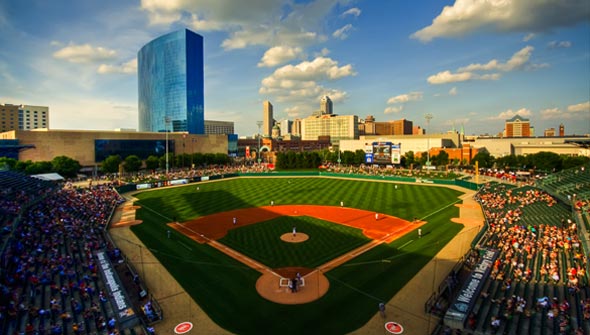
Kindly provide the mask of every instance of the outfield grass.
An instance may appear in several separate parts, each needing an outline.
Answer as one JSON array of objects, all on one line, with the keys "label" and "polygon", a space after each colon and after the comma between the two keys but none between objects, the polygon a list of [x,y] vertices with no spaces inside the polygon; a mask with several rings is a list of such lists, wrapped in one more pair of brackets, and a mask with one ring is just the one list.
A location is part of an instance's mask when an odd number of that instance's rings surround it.
[{"label": "outfield grass", "polygon": [[[218,241],[272,268],[291,267],[302,267],[313,268],[321,265],[372,240],[363,235],[362,230],[305,216],[299,217],[285,216],[271,220],[235,229],[230,230],[226,236]],[[307,241],[299,243],[287,243],[278,238],[284,233],[292,234],[292,227],[296,227],[298,233],[305,233],[310,237]]]},{"label": "outfield grass", "polygon": [[[450,221],[451,217],[458,217],[460,211],[453,205],[461,193],[447,188],[399,184],[396,190],[394,184],[322,178],[240,178],[198,185],[201,190],[196,191],[196,185],[145,192],[137,195],[142,208],[136,214],[144,223],[131,228],[201,307],[216,323],[230,331],[241,334],[340,334],[352,331],[362,326],[376,313],[378,302],[387,301],[431,259],[463,227]],[[175,231],[171,239],[166,239],[167,221],[176,216],[180,222],[208,214],[236,209],[268,205],[271,199],[277,204],[309,204],[338,206],[341,200],[347,206],[385,213],[407,219],[428,217],[428,223],[422,227],[424,237],[417,239],[414,231],[389,244],[383,244],[325,274],[330,279],[330,289],[321,299],[302,305],[281,305],[263,299],[255,290],[255,284],[260,274],[205,244],[197,244]],[[247,230],[237,229],[236,233],[250,234]],[[263,231],[274,228],[264,227]]]}]

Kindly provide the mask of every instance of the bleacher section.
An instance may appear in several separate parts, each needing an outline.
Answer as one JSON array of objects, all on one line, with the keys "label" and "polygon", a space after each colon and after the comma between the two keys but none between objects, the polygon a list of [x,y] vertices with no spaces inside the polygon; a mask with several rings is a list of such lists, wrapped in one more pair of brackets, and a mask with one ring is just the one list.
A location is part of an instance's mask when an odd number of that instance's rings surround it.
[{"label": "bleacher section", "polygon": [[122,257],[119,251],[104,238],[104,231],[113,209],[123,199],[109,186],[95,186],[90,189],[66,188],[10,172],[0,172],[1,201],[9,206],[3,207],[4,218],[8,217],[11,222],[10,230],[5,234],[5,247],[1,250],[0,267],[0,334],[52,334],[144,334],[144,328],[136,317],[136,321],[122,325],[125,320],[111,295],[101,271],[97,254],[103,252],[108,255],[107,263],[119,261]]},{"label": "bleacher section", "polygon": [[548,176],[542,179],[537,182],[537,187],[541,188],[549,193],[554,195],[566,203],[571,203],[574,199],[581,200],[586,200],[590,199],[590,165],[586,165],[578,168],[563,170],[557,173]]},{"label": "bleacher section", "polygon": [[[587,258],[588,252],[584,250],[576,224],[572,215],[571,204],[561,202],[543,190],[530,186],[515,188],[501,184],[488,184],[475,196],[482,206],[489,228],[476,247],[482,254],[489,250],[495,250],[499,252],[490,275],[486,277],[472,309],[459,327],[448,316],[447,332],[451,326],[456,334],[590,334],[590,293]],[[558,183],[566,180],[565,174],[560,178],[550,178],[546,185],[555,190],[565,191]],[[576,175],[580,184],[580,175],[588,175],[579,171]]]}]

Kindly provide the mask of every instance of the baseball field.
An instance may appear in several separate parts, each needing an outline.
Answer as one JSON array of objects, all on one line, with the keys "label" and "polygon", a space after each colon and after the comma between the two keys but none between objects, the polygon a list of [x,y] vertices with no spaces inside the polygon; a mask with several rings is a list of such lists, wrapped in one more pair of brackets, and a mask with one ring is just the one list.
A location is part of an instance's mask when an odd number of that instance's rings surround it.
[{"label": "baseball field", "polygon": [[[215,323],[231,332],[242,334],[340,334],[350,332],[362,326],[376,313],[379,302],[388,302],[463,226],[450,220],[458,215],[459,191],[443,187],[313,177],[251,178],[242,177],[138,193],[136,218],[144,222],[131,228],[134,232]],[[308,280],[299,292],[292,293],[288,288],[280,286],[281,280],[291,278],[298,271]],[[319,290],[312,278],[324,278],[327,286]],[[283,297],[279,299],[266,296],[268,292]],[[267,275],[271,281],[260,280]],[[295,242],[295,227],[299,236]],[[305,294],[305,300],[296,300]]]}]

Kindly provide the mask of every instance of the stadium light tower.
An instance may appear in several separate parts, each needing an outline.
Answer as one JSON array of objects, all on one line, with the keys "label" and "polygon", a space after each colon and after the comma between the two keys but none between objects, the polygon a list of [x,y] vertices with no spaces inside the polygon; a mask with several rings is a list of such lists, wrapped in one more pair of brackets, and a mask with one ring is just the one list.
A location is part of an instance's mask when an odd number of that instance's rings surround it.
[{"label": "stadium light tower", "polygon": [[263,121],[257,121],[256,123],[258,127],[258,153],[257,151],[258,162],[260,165],[261,161],[261,152],[260,154],[261,146],[260,142],[261,132],[261,126],[263,125]]},{"label": "stadium light tower", "polygon": [[[430,148],[430,138],[428,133],[427,142],[427,160],[426,165],[429,166],[431,165],[430,160],[430,152],[429,154]],[[430,121],[433,117],[434,116],[430,113],[427,113],[424,117],[427,123],[427,131],[430,131],[429,124],[430,126]]]},{"label": "stadium light tower", "polygon": [[168,116],[166,116],[164,120],[165,120],[165,124],[166,142],[166,154],[165,152],[166,158],[166,178],[168,178],[169,170],[169,144],[168,135],[169,137],[168,130],[168,124],[170,120]]}]

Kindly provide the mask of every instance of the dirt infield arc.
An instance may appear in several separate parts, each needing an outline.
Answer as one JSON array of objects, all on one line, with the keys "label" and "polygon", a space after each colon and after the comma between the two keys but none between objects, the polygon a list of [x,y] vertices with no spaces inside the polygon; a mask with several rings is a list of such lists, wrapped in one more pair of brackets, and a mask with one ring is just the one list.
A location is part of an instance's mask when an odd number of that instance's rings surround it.
[{"label": "dirt infield arc", "polygon": [[[306,205],[283,205],[281,206],[268,206],[253,208],[240,209],[213,214],[178,224],[172,224],[171,226],[184,234],[201,243],[206,243],[209,239],[216,240],[224,237],[230,229],[266,221],[283,216],[308,216],[361,229],[364,235],[372,239],[382,239],[388,236],[384,242],[390,242],[410,231],[417,228],[420,223],[407,221],[399,218],[379,213],[377,220],[374,212],[345,207]],[[233,218],[236,218],[236,225],[233,224]]]},{"label": "dirt infield arc", "polygon": [[[304,205],[286,205],[284,206],[270,206],[229,211],[203,217],[182,223],[168,223],[171,227],[200,243],[206,243],[258,271],[262,273],[256,284],[256,288],[259,294],[268,300],[278,303],[287,304],[301,304],[310,302],[320,298],[328,291],[330,281],[322,274],[350,260],[382,243],[388,243],[426,223],[424,222],[411,222],[395,217],[369,211],[343,207]],[[332,260],[320,266],[316,269],[290,268],[272,269],[216,241],[225,236],[229,230],[248,225],[270,220],[282,216],[308,216],[361,229],[364,235],[372,239],[372,241]],[[290,278],[295,272],[300,272],[308,284],[296,293],[290,293],[287,288],[281,288],[279,284],[282,277]]]}]

